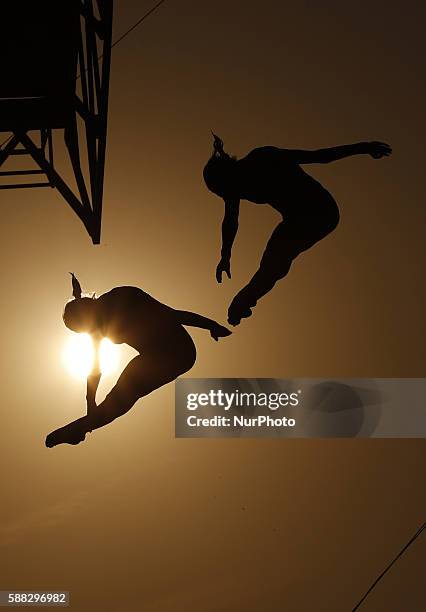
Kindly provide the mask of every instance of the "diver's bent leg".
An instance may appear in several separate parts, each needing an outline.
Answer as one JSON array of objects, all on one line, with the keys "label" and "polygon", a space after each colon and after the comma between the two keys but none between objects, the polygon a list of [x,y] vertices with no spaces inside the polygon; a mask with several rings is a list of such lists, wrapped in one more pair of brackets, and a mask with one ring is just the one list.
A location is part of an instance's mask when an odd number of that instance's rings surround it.
[{"label": "diver's bent leg", "polygon": [[90,410],[90,414],[75,421],[51,433],[46,439],[46,446],[51,447],[62,443],[77,444],[85,439],[86,433],[106,425],[130,410],[138,399],[148,394],[173,380],[190,369],[195,361],[195,357],[187,360],[171,359],[169,355],[155,355],[137,356],[131,360],[122,373],[113,389],[100,404]]},{"label": "diver's bent leg", "polygon": [[281,223],[276,227],[269,240],[261,260],[259,268],[248,284],[236,295],[228,310],[228,322],[236,326],[241,319],[251,315],[251,310],[261,298],[273,288],[277,281],[285,277],[288,273],[294,259],[301,253],[312,247],[316,243],[332,232],[337,226],[339,222],[339,211],[337,205],[332,198],[327,196],[324,201],[318,201],[316,205],[307,212],[311,214],[295,216]]},{"label": "diver's bent leg", "polygon": [[290,235],[289,229],[283,221],[277,226],[268,242],[260,263],[259,268],[250,281],[234,298],[228,310],[228,320],[230,324],[236,325],[240,322],[241,318],[245,318],[251,315],[251,309],[258,303],[256,302],[269,292],[273,288],[277,281],[285,277],[289,271],[293,260],[303,249],[301,242]]},{"label": "diver's bent leg", "polygon": [[228,322],[233,325],[239,324],[241,318],[246,318],[252,315],[252,309],[263,296],[270,292],[278,281],[286,276],[291,266],[292,260],[283,262],[279,273],[260,267],[250,281],[234,298],[228,310]]},{"label": "diver's bent leg", "polygon": [[108,424],[129,411],[139,399],[174,380],[189,369],[193,364],[185,364],[161,355],[144,354],[136,357],[128,364],[114,387],[101,403],[92,409],[89,416],[90,431]]},{"label": "diver's bent leg", "polygon": [[302,252],[307,250],[335,229],[339,220],[337,205],[336,209],[332,209],[328,216],[322,218],[314,217],[307,219],[303,217],[294,218],[288,221],[281,222],[275,229],[268,242],[260,263],[259,268],[250,281],[235,297],[228,310],[228,320],[230,324],[235,325],[239,324],[241,318],[245,318],[253,314],[251,310],[261,298],[269,292],[279,280],[287,275],[295,258]]}]

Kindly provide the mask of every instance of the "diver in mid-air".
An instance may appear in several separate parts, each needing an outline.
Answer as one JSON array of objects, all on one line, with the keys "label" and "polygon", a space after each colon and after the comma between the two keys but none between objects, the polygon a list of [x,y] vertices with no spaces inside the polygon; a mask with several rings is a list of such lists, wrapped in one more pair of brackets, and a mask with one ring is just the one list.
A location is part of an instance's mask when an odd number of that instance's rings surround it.
[{"label": "diver in mid-air", "polygon": [[99,367],[95,367],[87,379],[87,415],[70,423],[48,435],[46,439],[46,446],[51,447],[62,443],[77,444],[85,439],[85,434],[103,426],[129,411],[138,399],[172,381],[192,368],[196,360],[196,349],[191,337],[183,326],[189,326],[207,329],[214,340],[231,335],[230,331],[218,323],[196,313],[176,310],[161,303],[139,288],[133,287],[117,287],[99,297],[82,297],[81,287],[76,277],[72,275],[73,299],[66,304],[63,315],[65,326],[78,333],[85,332],[91,334],[96,346],[104,336],[116,344],[126,343],[142,353],[132,359],[121,374],[115,386],[100,404],[96,404],[96,393],[101,376]]},{"label": "diver in mid-air", "polygon": [[224,200],[225,210],[222,226],[222,241],[221,258],[216,269],[216,279],[221,284],[223,272],[231,279],[231,250],[238,228],[239,204],[242,199],[258,204],[269,204],[282,215],[283,219],[272,233],[262,257],[259,268],[247,285],[235,296],[228,310],[228,322],[234,326],[239,324],[242,318],[249,317],[258,300],[270,291],[278,280],[286,276],[294,259],[335,229],[339,221],[339,209],[331,194],[317,181],[304,171],[299,165],[315,163],[327,163],[354,155],[367,154],[376,159],[390,155],[391,147],[383,142],[365,142],[316,150],[291,150],[268,146],[257,148],[238,160],[225,152],[222,140],[214,134],[214,152],[202,172],[208,189]]}]

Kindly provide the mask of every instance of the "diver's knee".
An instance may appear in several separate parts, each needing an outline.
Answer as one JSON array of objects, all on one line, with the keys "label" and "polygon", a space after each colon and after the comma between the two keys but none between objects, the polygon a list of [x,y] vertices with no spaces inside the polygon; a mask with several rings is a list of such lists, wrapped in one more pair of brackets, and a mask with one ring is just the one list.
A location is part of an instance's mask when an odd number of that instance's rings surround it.
[{"label": "diver's knee", "polygon": [[336,229],[340,221],[340,214],[338,210],[336,210],[333,215],[331,215],[326,226],[325,231],[325,235],[327,235]]},{"label": "diver's knee", "polygon": [[196,352],[185,352],[182,354],[168,355],[166,359],[161,364],[158,369],[159,383],[161,381],[161,386],[175,380],[192,369],[196,361]]},{"label": "diver's knee", "polygon": [[196,354],[195,354],[185,358],[184,360],[180,361],[177,365],[176,371],[177,373],[175,377],[176,378],[184,374],[190,370],[192,369],[196,362]]},{"label": "diver's knee", "polygon": [[290,269],[293,259],[277,260],[271,265],[267,265],[266,263],[260,267],[258,273],[262,283],[274,285],[277,281],[285,277],[288,273]]}]

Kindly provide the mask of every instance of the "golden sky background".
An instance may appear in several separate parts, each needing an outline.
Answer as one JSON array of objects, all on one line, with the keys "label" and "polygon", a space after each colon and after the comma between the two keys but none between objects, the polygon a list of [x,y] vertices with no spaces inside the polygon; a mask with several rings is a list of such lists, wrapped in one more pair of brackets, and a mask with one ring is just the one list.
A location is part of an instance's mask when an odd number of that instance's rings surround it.
[{"label": "golden sky background", "polygon": [[[239,233],[234,247],[232,280],[217,286],[214,274],[220,251],[222,204],[202,183],[202,169],[211,152],[211,128],[223,138],[227,151],[241,157],[254,147],[270,144],[287,148],[317,148],[368,140],[383,140],[393,145],[393,157],[377,161],[363,156],[305,168],[331,191],[340,206],[341,222],[337,230],[295,262],[289,275],[230,336],[216,344],[204,330],[191,331],[199,353],[191,377],[423,377],[425,370],[424,198],[425,4],[417,1],[313,2],[170,0],[113,51],[102,245],[93,247],[78,220],[55,190],[0,191],[2,284],[1,317],[3,332],[2,369],[0,552],[0,589],[66,589],[71,591],[72,609],[84,612],[174,612],[198,608],[204,612],[253,611],[350,611],[373,580],[426,518],[426,494],[419,478],[425,464],[425,440],[174,440],[173,384],[138,402],[134,410],[76,447],[44,448],[45,434],[85,412],[84,385],[68,376],[59,358],[68,333],[60,316],[71,291],[69,271],[76,272],[85,290],[102,293],[117,285],[136,285],[173,307],[195,311],[224,322],[230,299],[254,273],[266,241],[279,219],[272,209],[242,203]],[[422,576],[426,545],[423,535],[366,602],[362,612],[421,612],[425,609]],[[116,38],[151,6],[148,2],[117,1],[114,28]]]}]

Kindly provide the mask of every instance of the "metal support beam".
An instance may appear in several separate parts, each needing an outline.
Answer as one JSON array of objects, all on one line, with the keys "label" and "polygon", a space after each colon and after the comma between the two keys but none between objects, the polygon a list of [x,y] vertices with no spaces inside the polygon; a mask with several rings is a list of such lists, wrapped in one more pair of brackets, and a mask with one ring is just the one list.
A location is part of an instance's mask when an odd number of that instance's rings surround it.
[{"label": "metal support beam", "polygon": [[[0,167],[11,156],[29,155],[40,168],[34,171],[24,169],[0,171],[0,176],[22,176],[34,174],[45,174],[48,183],[26,183],[0,186],[0,189],[25,188],[51,186],[56,188],[82,222],[94,244],[100,244],[101,234],[102,206],[107,136],[107,122],[112,36],[113,0],[72,0],[80,16],[80,30],[76,32],[80,40],[74,38],[76,58],[74,70],[79,69],[79,75],[69,75],[76,80],[72,98],[65,101],[68,117],[62,128],[66,147],[72,167],[77,188],[75,193],[53,166],[53,138],[52,131],[58,129],[57,125],[49,125],[49,112],[35,116],[41,116],[46,125],[31,125],[11,126],[12,138],[0,152]],[[83,171],[80,152],[79,122],[85,134],[84,143],[87,147],[88,173]],[[40,129],[40,146],[29,135],[30,129]],[[47,105],[47,109],[58,109],[55,105],[51,106]],[[44,101],[37,98],[35,102],[39,104]],[[100,18],[94,15],[96,7]],[[12,104],[21,104],[19,99]],[[25,98],[26,105],[32,103]],[[19,106],[21,117],[23,107]],[[19,143],[23,148],[16,148]],[[52,5],[53,13],[56,6]],[[24,110],[24,124],[26,115]]]}]

